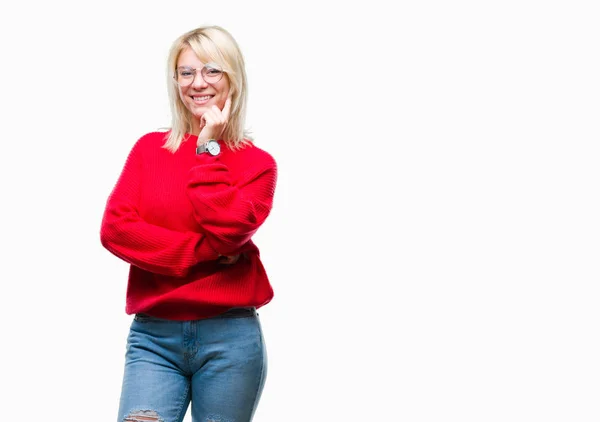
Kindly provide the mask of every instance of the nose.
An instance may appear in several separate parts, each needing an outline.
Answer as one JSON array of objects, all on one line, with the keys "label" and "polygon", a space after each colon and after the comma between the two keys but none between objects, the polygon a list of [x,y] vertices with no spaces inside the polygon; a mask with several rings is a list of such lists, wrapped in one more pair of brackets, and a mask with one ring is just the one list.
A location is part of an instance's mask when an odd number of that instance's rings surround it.
[{"label": "nose", "polygon": [[196,70],[193,82],[192,81],[192,86],[195,88],[204,88],[208,85],[204,79],[203,78],[201,71],[197,70]]}]

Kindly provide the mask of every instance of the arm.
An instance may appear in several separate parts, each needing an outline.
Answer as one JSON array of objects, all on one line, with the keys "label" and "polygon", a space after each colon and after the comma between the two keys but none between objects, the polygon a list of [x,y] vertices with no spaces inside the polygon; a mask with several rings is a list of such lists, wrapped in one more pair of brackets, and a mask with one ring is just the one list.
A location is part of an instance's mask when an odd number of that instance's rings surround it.
[{"label": "arm", "polygon": [[227,166],[214,157],[204,154],[196,159],[200,162],[190,170],[190,176],[187,188],[188,196],[193,205],[195,218],[202,228],[211,246],[221,255],[231,255],[239,252],[241,247],[246,244],[263,223],[271,211],[277,176],[277,169],[275,161],[269,156],[260,166],[255,166],[243,173],[235,185]]},{"label": "arm", "polygon": [[108,198],[101,225],[100,236],[101,242],[104,247],[116,256],[129,263],[150,272],[171,276],[183,277],[188,273],[191,267],[202,261],[214,260],[218,258],[218,254],[211,248],[203,234],[192,232],[180,232],[171,230],[145,222],[138,213],[139,189],[141,177],[141,164],[139,140],[131,151],[120,176],[112,192]]}]

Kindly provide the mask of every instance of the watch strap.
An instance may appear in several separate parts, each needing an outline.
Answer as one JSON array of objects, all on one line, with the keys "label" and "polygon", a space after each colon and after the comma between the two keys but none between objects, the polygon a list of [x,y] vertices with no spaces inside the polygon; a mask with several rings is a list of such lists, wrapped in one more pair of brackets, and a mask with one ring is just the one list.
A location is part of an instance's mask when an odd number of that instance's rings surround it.
[{"label": "watch strap", "polygon": [[207,148],[207,145],[211,142],[217,142],[217,140],[213,139],[209,139],[209,140],[202,144],[196,147],[196,154],[208,153],[210,154]]},{"label": "watch strap", "polygon": [[196,150],[196,154],[201,154],[207,152],[206,145],[206,143],[197,146]]}]

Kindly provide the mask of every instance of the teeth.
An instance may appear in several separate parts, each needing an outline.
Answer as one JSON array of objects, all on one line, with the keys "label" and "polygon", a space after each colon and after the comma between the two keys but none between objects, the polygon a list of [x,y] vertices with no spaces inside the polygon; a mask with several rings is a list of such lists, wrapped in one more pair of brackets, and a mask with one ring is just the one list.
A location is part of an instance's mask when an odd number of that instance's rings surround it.
[{"label": "teeth", "polygon": [[211,98],[210,96],[205,96],[201,97],[194,97],[192,98],[196,101],[203,101],[207,100]]}]

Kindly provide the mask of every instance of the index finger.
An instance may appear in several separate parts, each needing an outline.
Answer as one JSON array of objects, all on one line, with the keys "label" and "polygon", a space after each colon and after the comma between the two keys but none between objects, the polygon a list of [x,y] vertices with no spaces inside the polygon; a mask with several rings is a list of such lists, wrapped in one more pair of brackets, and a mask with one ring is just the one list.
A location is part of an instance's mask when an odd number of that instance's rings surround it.
[{"label": "index finger", "polygon": [[229,94],[226,101],[223,109],[222,112],[226,120],[227,119],[228,119],[230,113],[232,100],[232,96],[233,95]]}]

